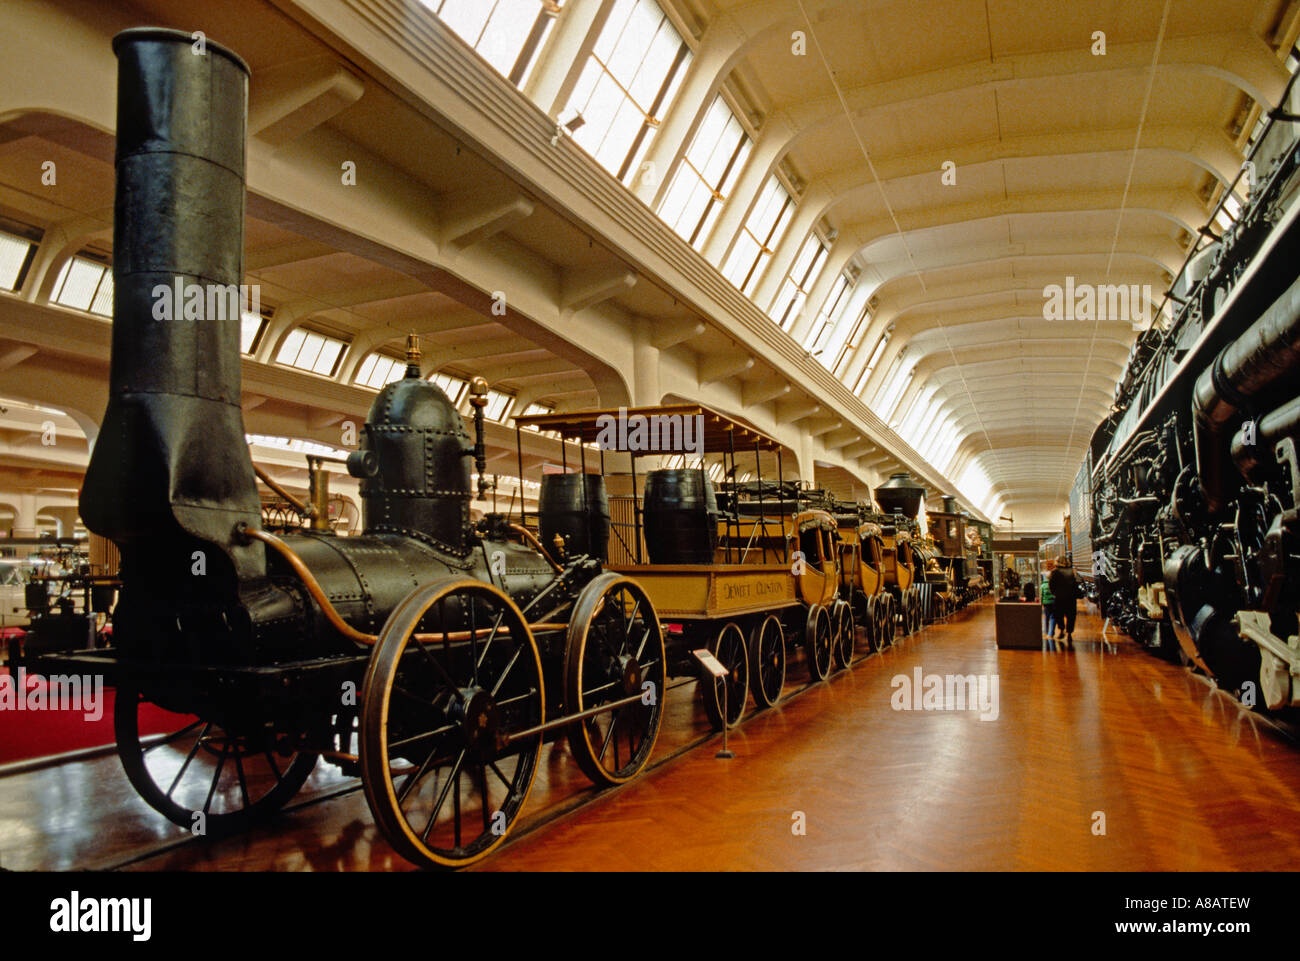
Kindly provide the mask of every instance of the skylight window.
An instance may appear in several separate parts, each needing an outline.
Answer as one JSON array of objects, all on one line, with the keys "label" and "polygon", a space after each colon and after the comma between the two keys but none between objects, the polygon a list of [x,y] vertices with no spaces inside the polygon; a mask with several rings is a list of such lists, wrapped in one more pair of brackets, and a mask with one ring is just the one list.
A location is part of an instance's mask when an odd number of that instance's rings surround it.
[{"label": "skylight window", "polygon": [[449,28],[464,40],[491,65],[514,84],[520,85],[525,81],[535,62],[536,56],[561,9],[562,3],[555,0],[422,0]]},{"label": "skylight window", "polygon": [[897,404],[901,399],[906,388],[911,381],[915,371],[914,367],[909,368],[903,365],[901,353],[895,362],[894,369],[887,386],[878,396],[878,400],[873,406],[876,414],[888,423]]},{"label": "skylight window", "polygon": [[378,390],[391,382],[402,378],[405,374],[406,364],[405,360],[378,353],[372,353],[362,362],[355,379],[356,384]]},{"label": "skylight window", "polygon": [[447,373],[436,373],[427,379],[444,391],[453,406],[458,406],[465,395],[468,387],[468,382]]},{"label": "skylight window", "polygon": [[[837,278],[806,335],[804,345],[810,352],[819,357],[834,348],[831,343],[832,336],[848,302],[853,286],[853,282],[847,273],[842,273]],[[821,358],[824,366],[832,366],[828,358]],[[836,340],[842,343],[845,338],[841,336]]]},{"label": "skylight window", "polygon": [[269,435],[253,434],[245,434],[246,443],[258,446],[305,454],[346,458],[351,451],[308,440]]},{"label": "skylight window", "polygon": [[[863,330],[870,320],[869,306],[865,304],[856,313],[856,319],[850,324],[842,306],[839,318],[832,321],[833,332],[825,350],[826,356],[834,358],[832,370],[835,375],[842,378],[847,374],[849,364],[854,354],[857,342]],[[847,301],[849,297],[847,291],[842,300]]]},{"label": "skylight window", "polygon": [[814,231],[806,239],[770,308],[769,314],[785,331],[790,331],[802,310],[807,297],[821,272],[827,258],[827,248]]},{"label": "skylight window", "polygon": [[241,353],[251,355],[256,349],[259,343],[266,324],[266,318],[259,314],[243,310],[241,314]]},{"label": "skylight window", "polygon": [[30,255],[36,245],[27,239],[4,232],[0,232],[0,290],[15,291],[21,280]]},{"label": "skylight window", "polygon": [[917,429],[922,421],[930,412],[935,403],[933,399],[936,390],[932,387],[928,387],[915,397],[902,418],[897,433],[915,448],[916,439],[919,435]]},{"label": "skylight window", "polygon": [[341,340],[303,328],[297,328],[287,336],[276,358],[277,363],[326,376],[333,376],[346,343]]},{"label": "skylight window", "polygon": [[484,409],[484,415],[486,419],[495,422],[501,422],[513,399],[512,395],[494,390],[489,390],[487,394],[487,403]]},{"label": "skylight window", "polygon": [[891,336],[891,332],[887,330],[878,339],[853,389],[854,394],[860,395],[868,379],[874,370]]},{"label": "skylight window", "polygon": [[794,203],[789,194],[774,175],[768,179],[737,238],[723,270],[724,276],[747,295],[752,294],[763,268],[783,236],[793,215]]},{"label": "skylight window", "polygon": [[720,94],[715,99],[679,165],[658,212],[662,219],[697,250],[701,249],[722,206],[733,187],[751,147],[751,141]]},{"label": "skylight window", "polygon": [[111,270],[103,264],[76,255],[66,262],[56,279],[53,292],[53,301],[59,305],[108,317],[112,315],[113,282]]},{"label": "skylight window", "polygon": [[654,0],[617,0],[582,72],[564,114],[580,116],[581,124],[573,128],[575,141],[621,181],[630,185],[648,148],[653,135],[679,87],[691,59],[689,48]]},{"label": "skylight window", "polygon": [[942,471],[946,471],[951,465],[952,460],[960,441],[960,433],[955,426],[951,436],[938,455],[934,463],[937,468]]}]

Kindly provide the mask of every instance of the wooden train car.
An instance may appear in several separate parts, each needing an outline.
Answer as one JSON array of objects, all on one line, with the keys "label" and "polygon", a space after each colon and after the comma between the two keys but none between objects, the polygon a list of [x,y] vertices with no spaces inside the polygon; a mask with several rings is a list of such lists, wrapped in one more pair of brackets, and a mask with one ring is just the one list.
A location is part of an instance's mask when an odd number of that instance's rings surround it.
[{"label": "wooden train car", "polygon": [[[728,496],[721,507],[703,462],[720,457],[725,476],[736,475],[738,460],[751,461],[760,478],[765,454],[776,461],[777,487],[782,486],[781,444],[752,428],[699,404],[655,407],[580,410],[516,418],[516,428],[548,431],[579,445],[578,474],[589,478],[574,489],[588,492],[588,506],[616,487],[631,508],[611,528],[608,569],[641,585],[664,621],[670,676],[701,676],[706,710],[716,725],[734,725],[743,717],[749,691],[760,709],[776,702],[785,683],[788,642],[802,647],[813,679],[827,679],[836,663],[848,667],[853,657],[857,632],[850,604],[839,597],[839,557],[834,520],[824,511],[800,509],[798,503],[768,497],[761,483],[754,497]],[[707,648],[729,671],[724,681],[704,676],[693,651]],[[700,466],[642,469],[644,459],[663,460],[686,453]],[[537,525],[544,543],[556,520],[540,510]],[[599,453],[595,473],[587,471],[587,450],[593,445]]]}]

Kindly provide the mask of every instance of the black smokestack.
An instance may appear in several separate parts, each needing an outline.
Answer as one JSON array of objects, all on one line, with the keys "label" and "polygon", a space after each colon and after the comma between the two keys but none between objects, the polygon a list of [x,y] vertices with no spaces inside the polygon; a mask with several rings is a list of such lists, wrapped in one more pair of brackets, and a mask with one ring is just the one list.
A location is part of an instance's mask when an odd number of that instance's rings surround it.
[{"label": "black smokestack", "polygon": [[[228,557],[240,579],[263,573],[263,551],[235,544],[231,533],[239,521],[259,526],[260,504],[245,440],[241,406],[239,301],[225,295],[242,283],[248,67],[238,56],[216,44],[179,31],[145,28],[124,31],[113,39],[118,65],[113,327],[109,402],[87,472],[79,509],[87,526],[122,545],[125,571],[132,548],[171,554],[201,541],[214,545]],[[203,296],[188,313],[177,293]]]}]

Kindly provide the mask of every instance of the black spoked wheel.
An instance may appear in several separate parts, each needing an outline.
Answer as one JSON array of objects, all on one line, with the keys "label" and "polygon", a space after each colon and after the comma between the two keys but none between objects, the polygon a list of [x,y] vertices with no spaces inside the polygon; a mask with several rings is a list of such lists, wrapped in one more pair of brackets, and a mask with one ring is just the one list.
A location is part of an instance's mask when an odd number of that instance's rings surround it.
[{"label": "black spoked wheel", "polygon": [[523,807],[533,781],[543,735],[518,736],[545,721],[542,666],[533,637],[515,603],[493,585],[472,579],[449,578],[416,588],[390,615],[372,654],[364,682],[360,734],[360,760],[366,798],[380,830],[399,853],[421,867],[455,868],[480,860],[501,843]]},{"label": "black spoked wheel", "polygon": [[116,689],[114,722],[118,753],[129,781],[145,801],[170,820],[198,834],[218,835],[240,831],[285,806],[306,782],[317,762],[317,754],[303,751],[286,756],[276,753],[276,735],[269,725],[254,724],[235,732],[216,722],[176,714],[173,731],[142,745],[140,733],[140,710],[147,705],[137,688],[127,683]]},{"label": "black spoked wheel", "polygon": [[805,629],[804,645],[811,676],[814,681],[824,681],[830,675],[833,657],[834,639],[834,629],[829,611],[825,606],[815,604],[809,607]]},{"label": "black spoked wheel", "polygon": [[770,614],[754,627],[751,637],[749,658],[750,676],[750,688],[756,704],[760,709],[772,706],[779,700],[784,687],[787,659],[783,626],[779,617],[774,614]]},{"label": "black spoked wheel", "polygon": [[916,631],[916,602],[917,598],[915,587],[910,587],[903,595],[901,601],[901,616],[904,636],[909,636]]},{"label": "black spoked wheel", "polygon": [[660,729],[665,682],[665,650],[661,629],[651,602],[640,585],[630,579],[609,572],[591,581],[579,596],[569,626],[564,667],[566,712],[576,713],[634,696],[639,699],[575,723],[568,732],[569,747],[583,772],[597,785],[623,784],[635,777],[649,760]]},{"label": "black spoked wheel", "polygon": [[882,593],[875,596],[876,631],[878,650],[882,650],[894,643],[895,635],[895,628],[893,610],[893,596],[888,593]]},{"label": "black spoked wheel", "polygon": [[876,619],[874,610],[875,602],[873,598],[860,591],[854,591],[854,613],[856,625],[864,631],[865,637],[864,645],[866,655],[878,651],[878,640]]},{"label": "black spoked wheel", "polygon": [[832,609],[832,617],[836,659],[843,670],[851,667],[855,655],[857,626],[851,605],[847,601],[836,600]]},{"label": "black spoked wheel", "polygon": [[734,727],[744,714],[749,684],[749,666],[746,640],[739,626],[733,622],[727,622],[709,645],[709,649],[721,664],[729,670],[724,678],[715,678],[706,672],[701,673],[701,684],[706,712],[715,729],[721,729],[723,725],[724,687],[725,692],[726,727]]}]

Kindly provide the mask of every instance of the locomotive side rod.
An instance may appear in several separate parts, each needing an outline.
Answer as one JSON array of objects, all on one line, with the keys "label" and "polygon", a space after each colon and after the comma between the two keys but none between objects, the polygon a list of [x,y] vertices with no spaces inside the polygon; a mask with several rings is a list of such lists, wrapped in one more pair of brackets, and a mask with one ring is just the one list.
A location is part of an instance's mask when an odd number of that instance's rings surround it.
[{"label": "locomotive side rod", "polygon": [[[643,699],[645,693],[637,693],[616,701],[593,707],[577,713],[552,720],[525,730],[504,735],[502,739],[503,745],[516,740],[521,740],[560,727],[620,708]],[[694,677],[667,686],[664,693],[695,681]]]}]

